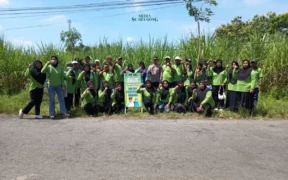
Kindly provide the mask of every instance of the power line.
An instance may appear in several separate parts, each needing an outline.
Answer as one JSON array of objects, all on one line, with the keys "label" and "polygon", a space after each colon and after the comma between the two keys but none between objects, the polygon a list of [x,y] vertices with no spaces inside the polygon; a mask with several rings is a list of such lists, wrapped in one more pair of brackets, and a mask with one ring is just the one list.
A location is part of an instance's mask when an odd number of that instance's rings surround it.
[{"label": "power line", "polygon": [[[147,5],[149,4],[152,5],[156,3],[165,3],[182,2],[179,0],[152,0],[148,1],[131,1],[125,2],[121,1],[117,1],[101,3],[85,4],[70,6],[47,7],[45,7],[27,8],[9,9],[0,9],[1,14],[3,11],[3,15],[20,14],[34,13],[53,12],[58,11],[60,10],[65,11],[73,9],[80,10],[88,9],[98,7],[115,7],[130,5],[138,6]],[[29,12],[20,12],[22,11],[31,11]],[[35,12],[32,11],[37,11]]]},{"label": "power line", "polygon": [[[27,26],[23,27],[13,28],[2,29],[2,31],[16,30],[23,29],[34,28],[38,27],[42,27],[55,25],[64,24],[68,22],[63,22],[61,23],[47,24],[39,25]],[[131,12],[115,14],[106,16],[101,16],[88,19],[75,21],[73,22],[78,22],[91,20],[100,18],[104,18],[117,16],[129,14],[136,13],[138,13],[134,11],[131,11]],[[137,11],[139,12],[143,12],[152,10],[163,9],[171,7],[179,6],[182,4],[177,4],[179,5],[167,6],[162,7],[147,9],[148,10],[143,10]]]}]

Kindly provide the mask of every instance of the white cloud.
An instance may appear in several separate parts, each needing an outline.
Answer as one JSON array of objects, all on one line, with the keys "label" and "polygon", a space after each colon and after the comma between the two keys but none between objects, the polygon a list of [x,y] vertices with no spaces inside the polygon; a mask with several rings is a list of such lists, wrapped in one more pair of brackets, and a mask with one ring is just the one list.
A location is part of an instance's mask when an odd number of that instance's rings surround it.
[{"label": "white cloud", "polygon": [[133,42],[134,40],[135,39],[131,37],[127,37],[126,40],[128,42]]},{"label": "white cloud", "polygon": [[68,19],[66,16],[62,15],[57,15],[53,16],[49,18],[42,20],[42,22],[53,23],[66,23]]},{"label": "white cloud", "polygon": [[22,37],[18,38],[16,38],[11,40],[11,41],[14,45],[21,46],[32,46],[33,44],[33,42],[29,40],[26,40]]},{"label": "white cloud", "polygon": [[4,29],[3,28],[0,24],[0,31]]},{"label": "white cloud", "polygon": [[0,0],[0,6],[4,6],[9,5],[10,1],[9,3],[9,0]]}]

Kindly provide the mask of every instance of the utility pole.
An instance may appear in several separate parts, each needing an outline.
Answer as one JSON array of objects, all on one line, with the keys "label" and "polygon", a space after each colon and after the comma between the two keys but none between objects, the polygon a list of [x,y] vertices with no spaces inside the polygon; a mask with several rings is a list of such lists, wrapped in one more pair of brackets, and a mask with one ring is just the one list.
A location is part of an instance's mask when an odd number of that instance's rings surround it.
[{"label": "utility pole", "polygon": [[[71,41],[72,55],[72,60],[74,60],[75,50],[75,46],[72,40]],[[71,25],[72,21],[70,19],[66,22],[68,22],[69,33],[71,33]]]}]

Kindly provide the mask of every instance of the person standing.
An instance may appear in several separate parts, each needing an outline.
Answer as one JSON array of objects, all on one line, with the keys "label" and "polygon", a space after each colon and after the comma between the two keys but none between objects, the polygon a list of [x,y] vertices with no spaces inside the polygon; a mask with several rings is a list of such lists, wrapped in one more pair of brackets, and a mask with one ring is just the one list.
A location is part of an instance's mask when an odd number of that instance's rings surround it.
[{"label": "person standing", "polygon": [[104,64],[107,64],[109,68],[108,68],[111,73],[113,73],[112,69],[113,71],[113,61],[112,63],[113,59],[112,56],[107,56],[105,61],[102,65],[102,71],[104,68]]},{"label": "person standing", "polygon": [[207,80],[210,80],[212,75],[211,74],[209,69],[209,65],[210,61],[208,61],[208,63],[205,61],[198,63],[198,65],[196,69],[195,75],[195,79],[198,84],[199,84],[199,82]]},{"label": "person standing", "polygon": [[176,86],[179,81],[184,79],[184,73],[186,73],[186,69],[185,65],[182,61],[182,60],[178,55],[175,59],[175,65],[174,63],[173,67],[175,70],[173,76],[174,86]]},{"label": "person standing", "polygon": [[190,59],[186,59],[186,66],[185,64],[186,68],[186,72],[184,74],[184,80],[185,78],[184,86],[190,86],[191,82],[194,81],[194,73],[192,64],[192,60]]},{"label": "person standing", "polygon": [[258,96],[260,91],[261,93],[262,87],[262,82],[263,76],[262,69],[257,66],[257,62],[256,60],[252,60],[251,63],[251,67],[253,68],[252,75],[253,76],[255,77],[256,85],[254,90],[253,101],[255,107],[257,103],[258,101]]},{"label": "person standing", "polygon": [[143,61],[140,61],[139,64],[139,68],[134,72],[136,73],[140,73],[141,75],[141,82],[144,84],[146,80],[147,76],[147,70],[145,65]]},{"label": "person standing", "polygon": [[218,110],[223,111],[224,105],[224,99],[219,99],[219,98],[218,94],[223,95],[224,91],[225,84],[224,83],[226,76],[226,72],[224,66],[223,68],[222,60],[216,60],[213,69],[211,66],[210,70],[212,77],[212,84],[213,94],[213,98],[215,102],[215,109],[213,110]]},{"label": "person standing", "polygon": [[42,62],[39,60],[35,60],[33,64],[33,65],[32,69],[30,64],[25,72],[25,76],[29,78],[30,80],[29,86],[30,96],[31,101],[27,104],[23,110],[21,109],[20,108],[19,114],[19,118],[22,119],[24,115],[28,114],[33,107],[35,106],[35,119],[40,119],[44,118],[40,115],[40,107],[42,102],[43,94],[43,86],[46,80],[46,74],[41,73],[42,66]]},{"label": "person standing", "polygon": [[[99,74],[100,82],[107,81],[109,86],[109,89],[113,89],[114,87],[114,77],[113,73],[109,70],[109,64],[105,63],[103,65],[103,70],[99,72]],[[100,84],[100,90],[102,87],[103,83]]]},{"label": "person standing", "polygon": [[228,84],[226,104],[226,108],[227,108],[231,111],[237,111],[237,80],[239,67],[239,63],[237,61],[233,61],[232,64],[232,66],[230,70],[226,72],[227,74],[224,83],[227,84]]},{"label": "person standing", "polygon": [[147,71],[149,76],[149,80],[151,81],[151,84],[154,89],[157,89],[158,88],[161,81],[162,72],[162,68],[160,64],[159,63],[158,57],[156,56],[154,56],[153,59],[153,64],[152,64],[149,66]]},{"label": "person standing", "polygon": [[124,86],[124,75],[120,72],[124,71],[124,67],[122,57],[119,57],[115,62],[112,67],[112,71],[114,75],[115,84],[116,84],[120,83],[123,88]]},{"label": "person standing", "polygon": [[54,119],[55,115],[55,92],[57,95],[60,108],[60,112],[65,116],[67,117],[71,116],[67,113],[65,105],[63,92],[65,92],[66,88],[64,84],[64,77],[65,79],[64,69],[60,66],[58,65],[59,61],[57,56],[52,56],[50,61],[47,62],[44,66],[41,71],[42,73],[46,73],[48,81],[48,85],[49,103],[49,114],[51,119]]},{"label": "person standing", "polygon": [[246,59],[244,61],[243,59],[242,67],[243,68],[239,69],[237,77],[237,90],[238,106],[248,109],[252,114],[253,106],[253,96],[254,90],[256,86],[256,77],[251,74],[253,70],[250,65],[250,61]]},{"label": "person standing", "polygon": [[165,59],[165,63],[162,67],[163,71],[162,80],[162,82],[167,81],[169,85],[170,88],[172,88],[173,84],[173,75],[175,71],[175,70],[172,65],[171,62],[171,60],[169,56],[166,56]]},{"label": "person standing", "polygon": [[97,89],[98,88],[96,83],[95,76],[94,72],[91,72],[91,66],[89,64],[85,64],[82,69],[82,71],[79,75],[77,79],[77,80],[80,85],[81,89],[81,93],[83,93],[87,88],[87,83],[88,81],[92,81],[95,85],[94,87],[96,91]]},{"label": "person standing", "polygon": [[[65,77],[67,84],[67,97],[65,97],[65,103],[67,111],[70,112],[70,111],[73,106],[73,99],[77,99],[76,98],[77,88],[78,87],[77,78],[80,72],[78,68],[78,62],[76,61],[72,61],[72,69],[68,69],[68,70],[65,75]],[[76,107],[76,102],[75,105]],[[75,98],[74,97],[75,95]]]}]

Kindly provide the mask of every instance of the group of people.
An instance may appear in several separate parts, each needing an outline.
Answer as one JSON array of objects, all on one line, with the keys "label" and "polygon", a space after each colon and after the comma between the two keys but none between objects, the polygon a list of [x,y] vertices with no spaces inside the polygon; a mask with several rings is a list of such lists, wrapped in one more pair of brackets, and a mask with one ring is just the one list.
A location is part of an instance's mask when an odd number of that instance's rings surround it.
[{"label": "group of people", "polygon": [[231,64],[224,67],[221,60],[213,60],[198,62],[196,69],[193,68],[191,59],[182,60],[179,56],[175,57],[174,62],[172,62],[170,56],[165,56],[163,64],[160,64],[157,56],[154,56],[152,64],[146,67],[144,61],[138,62],[139,66],[135,71],[132,64],[124,65],[122,57],[118,57],[114,62],[110,55],[102,63],[97,59],[92,63],[89,55],[82,60],[75,60],[66,64],[66,69],[58,65],[59,61],[57,56],[52,56],[50,60],[43,67],[41,61],[37,60],[27,68],[25,74],[30,80],[29,88],[31,100],[24,109],[19,110],[19,118],[29,113],[31,109],[35,106],[35,118],[41,119],[40,112],[40,107],[43,95],[43,90],[46,81],[49,95],[49,114],[52,119],[55,117],[55,94],[57,94],[58,100],[60,107],[60,111],[64,116],[69,117],[69,113],[73,107],[81,106],[87,115],[94,116],[100,113],[107,115],[114,113],[122,113],[125,109],[124,80],[124,73],[140,73],[142,84],[138,88],[136,92],[142,95],[142,102],[147,111],[151,114],[174,111],[179,113],[192,112],[205,113],[206,116],[211,116],[213,111],[222,111],[226,109],[233,111],[237,111],[241,108],[246,108],[251,112],[257,103],[259,90],[261,91],[263,75],[255,60],[242,60],[242,68],[237,61],[233,61]]}]

